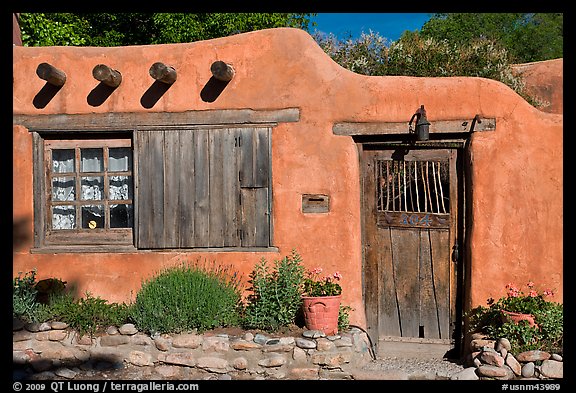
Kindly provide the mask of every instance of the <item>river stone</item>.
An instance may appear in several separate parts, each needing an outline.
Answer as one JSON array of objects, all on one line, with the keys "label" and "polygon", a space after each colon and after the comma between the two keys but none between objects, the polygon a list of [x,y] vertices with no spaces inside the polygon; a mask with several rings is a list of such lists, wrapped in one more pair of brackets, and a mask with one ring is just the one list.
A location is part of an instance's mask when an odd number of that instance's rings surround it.
[{"label": "river stone", "polygon": [[476,373],[476,367],[468,367],[454,374],[449,378],[452,380],[478,380],[479,378],[477,374]]},{"label": "river stone", "polygon": [[137,333],[138,331],[135,326],[134,324],[129,323],[121,325],[118,330],[119,330],[120,334],[125,335],[133,335]]},{"label": "river stone", "polygon": [[297,347],[305,349],[315,349],[317,344],[316,345],[316,341],[299,337],[298,336],[295,340]]},{"label": "river stone", "polygon": [[521,375],[522,367],[521,365],[514,356],[510,353],[508,353],[505,359],[505,362],[508,367],[513,371],[516,376],[520,376]]},{"label": "river stone", "polygon": [[526,351],[519,354],[516,357],[519,362],[527,362],[542,361],[546,360],[550,358],[550,354],[548,352],[537,350],[529,350],[531,351]]},{"label": "river stone", "polygon": [[540,370],[541,374],[546,377],[551,378],[563,378],[563,362],[552,360],[544,360],[541,365]]},{"label": "river stone", "polygon": [[532,362],[527,362],[529,363],[525,363],[522,367],[521,372],[522,377],[526,378],[530,378],[534,377],[535,373],[535,364]]},{"label": "river stone", "polygon": [[506,369],[505,368],[492,365],[481,365],[481,366],[477,368],[477,372],[480,376],[491,377],[506,377],[508,373]]}]

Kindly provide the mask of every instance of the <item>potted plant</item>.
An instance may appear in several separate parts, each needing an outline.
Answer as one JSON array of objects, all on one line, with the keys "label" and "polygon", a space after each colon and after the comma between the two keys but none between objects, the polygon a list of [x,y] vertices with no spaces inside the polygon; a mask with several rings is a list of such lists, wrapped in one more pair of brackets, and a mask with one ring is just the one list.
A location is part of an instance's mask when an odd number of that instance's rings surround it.
[{"label": "potted plant", "polygon": [[340,273],[336,272],[331,275],[322,276],[322,268],[318,268],[307,271],[303,284],[303,290],[302,303],[305,326],[310,330],[320,330],[329,335],[335,335],[338,331],[338,322],[342,289],[339,282],[342,277]]},{"label": "potted plant", "polygon": [[529,289],[525,292],[512,283],[506,284],[506,294],[497,300],[489,298],[487,302],[488,307],[482,306],[475,307],[466,313],[469,322],[468,333],[483,333],[493,339],[505,337],[511,342],[514,352],[536,349],[561,351],[563,339],[563,305],[547,299],[554,296],[553,291],[548,289],[541,291],[536,291],[534,283],[530,281],[525,286]]}]

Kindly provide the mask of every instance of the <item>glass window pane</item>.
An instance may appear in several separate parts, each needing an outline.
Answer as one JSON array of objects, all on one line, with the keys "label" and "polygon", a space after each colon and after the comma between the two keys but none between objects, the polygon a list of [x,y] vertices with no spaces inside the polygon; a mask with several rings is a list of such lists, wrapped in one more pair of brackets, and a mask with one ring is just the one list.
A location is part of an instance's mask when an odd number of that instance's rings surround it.
[{"label": "glass window pane", "polygon": [[129,228],[133,226],[133,206],[125,204],[120,204],[116,205],[110,205],[110,228]]},{"label": "glass window pane", "polygon": [[117,148],[109,148],[109,158],[108,171],[112,172],[125,171],[130,171],[132,167],[131,159],[132,157],[131,148],[127,147],[121,147]]},{"label": "glass window pane", "polygon": [[99,172],[103,171],[103,148],[87,148],[85,149],[81,149],[81,172]]},{"label": "glass window pane", "polygon": [[104,191],[103,177],[81,177],[81,200],[102,200]]},{"label": "glass window pane", "polygon": [[83,206],[81,208],[82,215],[81,226],[84,229],[89,229],[104,228],[104,207],[101,205],[89,205]]},{"label": "glass window pane", "polygon": [[109,193],[109,200],[123,200],[132,199],[131,176],[110,176]]},{"label": "glass window pane", "polygon": [[73,177],[60,177],[58,178],[53,178],[52,183],[52,201],[75,201],[75,181]]},{"label": "glass window pane", "polygon": [[76,226],[76,215],[74,206],[67,205],[65,206],[52,206],[52,229],[60,230],[69,229],[74,229]]},{"label": "glass window pane", "polygon": [[74,172],[75,164],[75,158],[74,149],[53,149],[52,152],[52,171],[55,173],[67,173]]}]

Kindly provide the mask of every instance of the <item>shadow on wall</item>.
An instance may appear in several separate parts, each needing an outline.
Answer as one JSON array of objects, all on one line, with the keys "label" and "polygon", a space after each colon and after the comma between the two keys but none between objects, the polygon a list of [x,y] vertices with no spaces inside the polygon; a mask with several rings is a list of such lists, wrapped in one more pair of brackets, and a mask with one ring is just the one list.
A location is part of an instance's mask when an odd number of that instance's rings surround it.
[{"label": "shadow on wall", "polygon": [[32,240],[29,229],[31,224],[31,217],[26,217],[13,220],[13,249],[15,250],[20,248],[24,246]]}]

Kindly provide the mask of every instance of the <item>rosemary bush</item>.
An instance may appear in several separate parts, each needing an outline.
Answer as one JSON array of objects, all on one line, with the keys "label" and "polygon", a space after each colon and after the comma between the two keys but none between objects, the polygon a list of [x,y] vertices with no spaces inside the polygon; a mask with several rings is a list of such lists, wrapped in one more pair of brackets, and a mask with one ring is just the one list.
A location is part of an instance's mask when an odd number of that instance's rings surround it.
[{"label": "rosemary bush", "polygon": [[38,322],[37,314],[41,306],[41,305],[37,300],[37,289],[35,288],[36,280],[36,270],[25,273],[19,272],[17,277],[13,278],[13,317],[18,318],[26,322]]},{"label": "rosemary bush", "polygon": [[302,302],[301,298],[304,275],[304,269],[301,265],[302,258],[294,249],[290,255],[285,257],[281,260],[275,260],[271,271],[267,261],[263,258],[260,263],[256,264],[254,269],[250,276],[252,285],[249,289],[253,293],[248,297],[243,320],[244,327],[260,329],[268,331],[275,331],[282,327],[287,326],[295,322],[297,314],[300,310]]},{"label": "rosemary bush", "polygon": [[240,281],[236,272],[232,273],[230,267],[220,267],[213,264],[209,266],[197,264],[183,263],[179,266],[165,269],[156,276],[144,282],[136,297],[131,314],[134,321],[138,328],[152,334],[159,333],[179,333],[196,329],[200,332],[217,327],[236,326],[240,324],[241,306],[241,290]]}]

